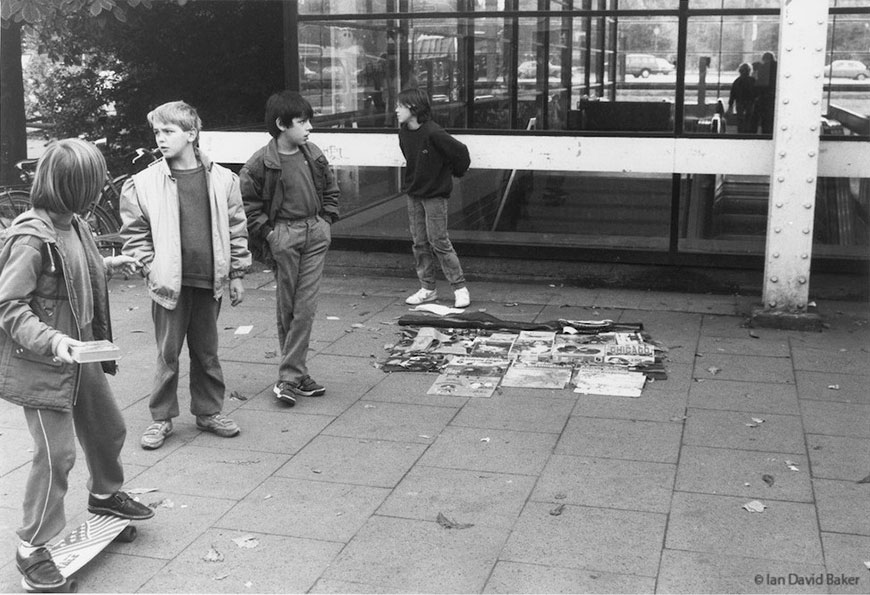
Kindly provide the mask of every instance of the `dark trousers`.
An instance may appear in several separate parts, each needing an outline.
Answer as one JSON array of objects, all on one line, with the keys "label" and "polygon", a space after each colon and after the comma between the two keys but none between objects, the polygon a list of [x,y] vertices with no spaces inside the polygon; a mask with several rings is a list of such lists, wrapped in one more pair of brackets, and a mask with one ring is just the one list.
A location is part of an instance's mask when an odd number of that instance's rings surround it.
[{"label": "dark trousers", "polygon": [[275,271],[277,290],[277,326],[281,355],[279,367],[279,380],[297,383],[307,374],[307,354],[317,303],[317,299],[327,251],[331,243],[331,226],[322,218],[316,216],[305,219],[293,221],[276,222],[275,231],[270,237],[270,247],[276,262]]},{"label": "dark trousers", "polygon": [[123,418],[99,363],[81,364],[78,394],[71,413],[44,409],[24,408],[25,419],[34,441],[33,461],[25,489],[23,526],[17,531],[19,538],[33,545],[44,545],[60,534],[66,524],[64,501],[68,488],[68,476],[76,460],[76,435],[82,448],[90,475],[87,486],[91,493],[112,494],[120,489],[124,480],[120,454],[127,433]]},{"label": "dark trousers", "polygon": [[152,316],[154,324],[158,353],[154,384],[149,404],[153,420],[166,420],[179,416],[179,409],[177,393],[179,372],[179,355],[186,337],[190,359],[190,412],[195,415],[210,415],[221,412],[225,395],[225,385],[218,355],[219,338],[217,324],[221,301],[215,300],[213,290],[183,286],[181,290],[175,310],[169,310],[152,301]]}]

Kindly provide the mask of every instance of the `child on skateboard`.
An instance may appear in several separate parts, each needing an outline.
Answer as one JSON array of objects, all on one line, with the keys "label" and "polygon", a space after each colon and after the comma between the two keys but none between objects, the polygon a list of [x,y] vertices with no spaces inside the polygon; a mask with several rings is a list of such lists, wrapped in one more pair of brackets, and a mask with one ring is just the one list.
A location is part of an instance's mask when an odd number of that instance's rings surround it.
[{"label": "child on skateboard", "polygon": [[112,340],[106,277],[107,267],[133,274],[138,263],[128,256],[101,257],[87,223],[80,217],[99,196],[106,178],[106,163],[96,146],[78,139],[66,139],[50,145],[38,163],[31,192],[32,208],[16,218],[0,242],[0,362],[5,362],[0,377],[0,397],[21,406],[34,443],[33,462],[25,490],[23,525],[17,532],[20,540],[16,555],[17,566],[27,586],[37,591],[63,586],[65,581],[45,547],[65,527],[64,500],[76,455],[75,435],[81,444],[90,471],[88,508],[90,512],[140,521],[152,517],[154,511],[120,491],[124,478],[120,455],[126,434],[125,424],[104,374],[116,372],[116,362],[76,364],[70,351],[86,340]]}]

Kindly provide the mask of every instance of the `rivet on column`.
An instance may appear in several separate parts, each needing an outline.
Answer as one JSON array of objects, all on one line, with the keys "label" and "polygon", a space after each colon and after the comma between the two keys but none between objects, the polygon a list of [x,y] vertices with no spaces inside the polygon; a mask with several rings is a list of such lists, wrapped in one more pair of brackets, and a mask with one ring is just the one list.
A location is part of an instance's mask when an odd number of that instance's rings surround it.
[{"label": "rivet on column", "polygon": [[807,281],[806,277],[802,276],[801,275],[798,279],[799,283],[801,284],[805,284]]},{"label": "rivet on column", "polygon": [[816,155],[815,151],[812,150],[808,152],[808,156],[813,157]]},{"label": "rivet on column", "polygon": [[809,258],[809,255],[806,253],[802,253],[801,256],[801,258],[805,260]]},{"label": "rivet on column", "polygon": [[813,206],[813,204],[808,202],[807,203],[803,203],[805,204],[803,205],[805,209],[811,209]]},{"label": "rivet on column", "polygon": [[775,252],[772,254],[773,258],[779,258],[780,254],[779,252]]},{"label": "rivet on column", "polygon": [[789,78],[791,77],[791,73],[786,73],[784,74],[785,78]]},{"label": "rivet on column", "polygon": [[768,302],[769,307],[775,307],[776,305],[776,301],[772,300]]},{"label": "rivet on column", "polygon": [[814,131],[818,128],[817,127],[816,125],[812,125],[809,127],[810,131]]},{"label": "rivet on column", "polygon": [[777,202],[776,205],[777,208],[781,208],[783,207],[783,203],[781,202]]},{"label": "rivet on column", "polygon": [[774,228],[775,233],[779,233],[781,232],[781,228],[779,227],[775,227],[777,228]]},{"label": "rivet on column", "polygon": [[781,130],[786,131],[784,130],[788,130],[788,126],[786,125],[782,125],[781,128]]},{"label": "rivet on column", "polygon": [[789,99],[788,98],[784,98],[786,99],[783,99],[782,103],[784,104],[788,104],[789,103]]},{"label": "rivet on column", "polygon": [[811,184],[812,183],[814,182],[814,178],[812,177],[808,177],[806,181]]},{"label": "rivet on column", "polygon": [[803,233],[808,235],[810,233],[810,229],[808,228],[804,228],[802,231]]},{"label": "rivet on column", "polygon": [[783,176],[779,176],[777,179],[778,182],[783,182],[785,181],[785,177]]},{"label": "rivet on column", "polygon": [[783,150],[779,152],[780,157],[785,157],[786,155],[786,151]]},{"label": "rivet on column", "polygon": [[816,105],[820,102],[819,101],[818,99],[814,99],[810,102],[814,105]]},{"label": "rivet on column", "polygon": [[778,277],[776,276],[773,276],[769,278],[772,283],[777,283],[778,281]]},{"label": "rivet on column", "polygon": [[801,302],[797,304],[797,308],[803,310],[805,308],[805,304]]},{"label": "rivet on column", "polygon": [[791,52],[792,51],[792,47],[790,46],[785,48],[787,52]]}]

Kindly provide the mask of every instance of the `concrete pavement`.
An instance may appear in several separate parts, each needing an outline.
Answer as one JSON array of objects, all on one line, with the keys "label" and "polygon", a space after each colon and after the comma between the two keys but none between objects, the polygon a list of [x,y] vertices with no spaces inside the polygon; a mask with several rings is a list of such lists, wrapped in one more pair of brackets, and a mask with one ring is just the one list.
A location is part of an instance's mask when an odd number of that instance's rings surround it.
[{"label": "concrete pavement", "polygon": [[[111,281],[116,340],[124,354],[119,375],[109,379],[127,420],[126,488],[157,488],[139,498],[157,508],[155,519],[140,524],[138,541],[114,545],[79,573],[82,590],[105,592],[257,593],[262,592],[601,592],[870,593],[870,483],[859,483],[870,474],[870,310],[867,303],[819,302],[827,327],[820,333],[745,328],[746,318],[758,298],[472,282],[472,305],[498,317],[526,321],[605,318],[643,323],[648,333],[669,348],[668,380],[649,383],[640,398],[591,396],[565,391],[499,388],[491,399],[425,395],[435,375],[419,373],[384,373],[373,365],[398,337],[397,319],[408,311],[402,299],[417,288],[413,279],[329,276],[324,280],[309,360],[312,376],[329,389],[324,398],[302,399],[291,409],[273,399],[277,342],[273,283],[267,273],[250,274],[244,305],[223,308],[221,354],[229,391],[225,410],[241,425],[242,435],[228,440],[197,431],[192,415],[182,413],[163,449],[144,452],[137,443],[149,419],[147,401],[155,353],[149,303],[141,281]],[[0,590],[19,590],[14,561],[15,535],[32,446],[20,410],[2,401],[0,405],[0,523],[6,536],[0,551]],[[66,507],[70,526],[85,519],[87,469],[82,456],[72,473]],[[183,413],[189,401],[185,360],[180,399]],[[747,512],[742,506],[756,499],[767,506],[762,513]],[[439,514],[468,528],[447,528],[436,521]],[[241,325],[253,325],[250,334],[234,334]]]}]

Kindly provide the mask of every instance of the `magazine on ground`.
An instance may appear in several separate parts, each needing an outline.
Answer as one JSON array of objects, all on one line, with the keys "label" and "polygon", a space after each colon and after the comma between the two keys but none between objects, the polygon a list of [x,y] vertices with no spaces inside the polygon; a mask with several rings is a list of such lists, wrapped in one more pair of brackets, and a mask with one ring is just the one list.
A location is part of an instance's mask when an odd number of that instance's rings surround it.
[{"label": "magazine on ground", "polygon": [[433,384],[427,392],[430,395],[441,395],[490,398],[500,381],[500,376],[472,376],[449,374],[445,373],[438,376]]},{"label": "magazine on ground", "polygon": [[510,350],[518,335],[513,333],[495,332],[489,335],[482,335],[477,337],[471,347],[470,355],[474,357],[489,358],[508,358]]},{"label": "magazine on ground", "polygon": [[546,362],[550,360],[555,335],[555,331],[521,331],[514,342],[509,352],[509,359],[533,363],[542,362]]},{"label": "magazine on ground", "polygon": [[78,363],[84,363],[108,361],[116,360],[120,359],[120,350],[116,345],[109,341],[105,340],[88,341],[70,348],[70,354],[74,361]]},{"label": "magazine on ground", "polygon": [[505,373],[500,384],[505,387],[550,389],[564,389],[571,379],[572,370],[570,366],[547,363],[529,363],[521,361],[514,361]]},{"label": "magazine on ground", "polygon": [[640,397],[647,377],[642,373],[611,366],[582,365],[576,367],[572,379],[576,393],[614,396],[635,397]]}]

